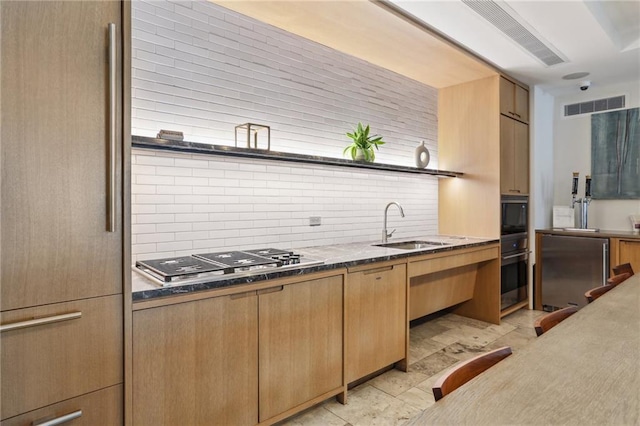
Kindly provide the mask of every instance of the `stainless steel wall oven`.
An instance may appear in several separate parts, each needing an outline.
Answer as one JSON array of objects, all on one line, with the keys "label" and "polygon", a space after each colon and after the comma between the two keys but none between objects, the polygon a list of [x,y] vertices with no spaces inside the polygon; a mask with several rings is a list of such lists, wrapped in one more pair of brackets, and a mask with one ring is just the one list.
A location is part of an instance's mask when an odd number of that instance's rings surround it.
[{"label": "stainless steel wall oven", "polygon": [[501,310],[505,309],[527,299],[528,295],[528,265],[530,252],[528,246],[528,197],[518,196],[503,196],[501,212]]},{"label": "stainless steel wall oven", "polygon": [[501,235],[520,234],[528,232],[528,197],[524,196],[503,196],[501,200]]},{"label": "stainless steel wall oven", "polygon": [[[501,309],[505,309],[527,299],[527,296],[529,251],[526,247],[526,237],[517,236],[517,240],[509,241],[505,244],[503,239],[501,263]],[[525,246],[525,249],[506,251],[514,246]]]}]

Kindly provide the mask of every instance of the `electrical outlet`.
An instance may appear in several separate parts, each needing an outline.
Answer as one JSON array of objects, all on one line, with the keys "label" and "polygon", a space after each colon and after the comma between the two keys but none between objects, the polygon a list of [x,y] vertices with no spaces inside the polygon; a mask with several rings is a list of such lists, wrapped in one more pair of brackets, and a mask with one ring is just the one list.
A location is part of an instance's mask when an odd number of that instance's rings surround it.
[{"label": "electrical outlet", "polygon": [[309,217],[309,225],[312,226],[320,226],[321,224],[321,217],[319,216],[311,216],[313,217]]}]

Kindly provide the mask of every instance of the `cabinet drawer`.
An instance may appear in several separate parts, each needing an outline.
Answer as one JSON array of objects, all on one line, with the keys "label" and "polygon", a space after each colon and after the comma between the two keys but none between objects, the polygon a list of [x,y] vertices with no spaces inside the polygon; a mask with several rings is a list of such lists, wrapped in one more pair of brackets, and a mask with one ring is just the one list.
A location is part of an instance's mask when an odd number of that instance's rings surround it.
[{"label": "cabinet drawer", "polygon": [[[1,363],[0,367],[2,394],[1,418],[4,419],[102,388],[123,382],[123,346],[122,295],[116,295],[4,312],[0,316],[3,328],[0,352]],[[16,325],[35,319],[45,322],[27,327],[5,330],[12,325]],[[71,319],[64,319],[63,315],[69,315]]]},{"label": "cabinet drawer", "polygon": [[123,424],[123,392],[122,385],[114,386],[71,399],[36,410],[2,421],[0,426],[29,426],[56,419],[71,418],[66,422],[60,424],[71,426],[118,425]]}]

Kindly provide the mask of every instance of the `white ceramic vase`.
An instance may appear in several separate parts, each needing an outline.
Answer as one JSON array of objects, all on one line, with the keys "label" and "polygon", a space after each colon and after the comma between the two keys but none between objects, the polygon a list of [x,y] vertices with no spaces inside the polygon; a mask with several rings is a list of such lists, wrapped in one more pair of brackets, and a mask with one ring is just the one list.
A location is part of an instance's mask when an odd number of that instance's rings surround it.
[{"label": "white ceramic vase", "polygon": [[426,168],[430,160],[430,154],[428,150],[425,145],[423,140],[420,145],[416,148],[415,153],[415,157],[416,167],[421,168]]}]

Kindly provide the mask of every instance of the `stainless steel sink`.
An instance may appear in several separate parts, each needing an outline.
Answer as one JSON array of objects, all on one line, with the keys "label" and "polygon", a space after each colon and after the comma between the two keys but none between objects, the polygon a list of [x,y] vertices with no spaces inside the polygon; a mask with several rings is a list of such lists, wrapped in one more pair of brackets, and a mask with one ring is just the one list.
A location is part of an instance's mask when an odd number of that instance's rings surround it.
[{"label": "stainless steel sink", "polygon": [[432,241],[407,241],[405,242],[399,242],[379,244],[374,244],[374,246],[399,249],[404,250],[429,249],[433,249],[439,247],[448,246],[452,244],[442,242]]}]

